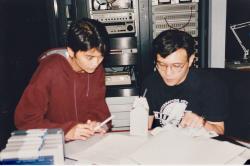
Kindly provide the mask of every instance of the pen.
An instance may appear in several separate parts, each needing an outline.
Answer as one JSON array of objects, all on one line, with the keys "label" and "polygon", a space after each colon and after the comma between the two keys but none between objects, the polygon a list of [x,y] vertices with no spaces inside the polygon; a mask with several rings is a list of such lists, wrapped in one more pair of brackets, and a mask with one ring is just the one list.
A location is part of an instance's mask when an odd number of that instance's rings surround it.
[{"label": "pen", "polygon": [[145,97],[147,92],[147,87],[144,91],[143,96],[141,97]]},{"label": "pen", "polygon": [[98,130],[100,128],[108,122],[113,118],[116,116],[113,115],[111,116],[105,120],[99,125],[94,128],[94,131]]},{"label": "pen", "polygon": [[74,161],[79,161],[77,160],[72,158],[66,157],[63,158]]},{"label": "pen", "polygon": [[[148,89],[146,88],[144,91],[142,96],[139,96],[140,99],[142,97],[143,99],[146,95]],[[133,104],[132,109],[134,109],[136,104],[138,103],[137,99],[136,98]]]}]

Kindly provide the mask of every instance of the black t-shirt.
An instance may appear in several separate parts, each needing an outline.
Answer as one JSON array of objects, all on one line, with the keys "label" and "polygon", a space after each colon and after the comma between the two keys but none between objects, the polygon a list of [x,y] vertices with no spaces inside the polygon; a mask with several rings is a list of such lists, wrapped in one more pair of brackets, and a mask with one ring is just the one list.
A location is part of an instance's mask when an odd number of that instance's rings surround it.
[{"label": "black t-shirt", "polygon": [[227,107],[228,97],[227,99],[228,90],[221,79],[213,75],[209,70],[195,69],[190,69],[190,70],[185,81],[178,85],[174,86],[169,86],[165,84],[158,71],[154,72],[148,77],[146,79],[143,84],[143,88],[146,89],[147,87],[147,92],[146,96],[149,106],[149,115],[154,115],[153,128],[159,126],[163,126],[169,123],[176,125],[180,123],[181,119],[184,114],[184,111],[191,111],[195,113],[200,116],[204,117],[206,120],[215,122],[224,121],[227,116]]}]

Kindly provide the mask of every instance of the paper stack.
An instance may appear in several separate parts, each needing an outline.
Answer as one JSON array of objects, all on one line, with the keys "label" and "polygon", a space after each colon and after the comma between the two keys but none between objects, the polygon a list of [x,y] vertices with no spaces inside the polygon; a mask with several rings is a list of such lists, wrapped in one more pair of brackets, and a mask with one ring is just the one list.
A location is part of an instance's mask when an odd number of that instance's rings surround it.
[{"label": "paper stack", "polygon": [[130,128],[130,112],[132,108],[133,104],[134,101],[137,96],[130,96],[126,97],[107,97],[106,100],[108,106],[111,113],[111,115],[113,115],[115,116],[113,120],[112,118],[112,131],[125,130],[129,130]]},{"label": "paper stack", "polygon": [[12,164],[17,165],[22,164],[37,165],[37,164],[41,165],[64,164],[64,135],[62,129],[32,129],[30,130],[19,130],[12,132],[5,149],[1,151],[0,156],[0,164],[7,165]]}]

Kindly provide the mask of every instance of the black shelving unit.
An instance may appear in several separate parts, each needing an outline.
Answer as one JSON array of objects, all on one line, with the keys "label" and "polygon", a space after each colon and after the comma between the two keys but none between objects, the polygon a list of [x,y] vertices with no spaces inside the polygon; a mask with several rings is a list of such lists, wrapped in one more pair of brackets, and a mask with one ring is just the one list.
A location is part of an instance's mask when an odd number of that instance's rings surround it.
[{"label": "black shelving unit", "polygon": [[[132,0],[128,1],[115,1],[109,3],[106,1],[101,4],[99,0],[87,0],[80,6],[86,6],[85,11],[77,14],[79,18],[88,16],[87,17],[98,20],[104,24],[108,32],[110,40],[110,53],[105,57],[104,62],[104,66],[109,75],[112,75],[112,72],[117,75],[117,74],[127,72],[130,76],[131,84],[122,85],[122,83],[118,83],[117,85],[107,85],[107,89],[106,94],[107,97],[128,96],[135,96],[139,95],[140,75],[140,68],[139,64],[140,58],[140,41],[139,34],[140,30],[139,27],[138,2]],[[84,11],[83,7],[81,7],[80,11]]]}]

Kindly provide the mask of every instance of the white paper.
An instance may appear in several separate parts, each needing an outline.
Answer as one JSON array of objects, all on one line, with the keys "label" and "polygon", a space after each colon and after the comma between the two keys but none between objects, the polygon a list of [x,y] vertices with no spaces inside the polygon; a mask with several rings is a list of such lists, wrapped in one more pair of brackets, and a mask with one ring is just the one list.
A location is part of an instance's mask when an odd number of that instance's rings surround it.
[{"label": "white paper", "polygon": [[232,144],[228,142],[223,142],[208,138],[195,138],[188,136],[177,130],[168,131],[164,130],[154,136],[149,135],[148,137],[130,136],[126,133],[109,133],[103,136],[99,135],[93,137],[86,141],[75,141],[65,144],[66,157],[78,160],[77,162],[70,162],[66,159],[66,164],[139,164],[210,164],[242,164],[250,157],[250,150],[246,148]]},{"label": "white paper", "polygon": [[141,98],[136,98],[133,105],[135,107],[131,110],[130,115],[130,133],[131,135],[140,136],[147,136],[148,132],[148,113],[149,109],[147,101],[145,97],[139,97]]},{"label": "white paper", "polygon": [[195,138],[181,134],[176,132],[165,131],[158,134],[151,139],[144,145],[130,156],[131,159],[141,164],[223,164],[227,163],[240,154],[247,149],[227,142],[218,141],[213,139],[207,138]]},{"label": "white paper", "polygon": [[86,149],[83,147],[82,151],[79,152],[71,155],[69,153],[68,157],[74,159],[78,160],[78,163],[85,164],[120,164],[124,162],[125,161],[129,161],[129,159],[125,158],[130,154],[136,150],[148,139],[144,139],[140,137],[135,137],[123,135],[116,134],[110,135],[108,135],[92,146],[90,148]]},{"label": "white paper", "polygon": [[203,137],[210,138],[218,136],[218,134],[213,131],[209,131],[207,130],[203,127],[198,128],[186,127],[185,128],[173,126],[171,125],[167,125],[163,127],[157,127],[152,130],[151,130],[150,134],[154,136],[162,132],[167,132],[165,131],[174,132],[178,132],[176,133],[182,134],[186,136],[195,137]]},{"label": "white paper", "polygon": [[65,144],[65,156],[66,158],[72,156],[70,155],[75,154],[87,149],[88,148],[94,145],[95,144],[105,136],[102,135],[94,135],[96,136],[92,137],[86,141],[81,140],[77,140],[69,142]]}]

